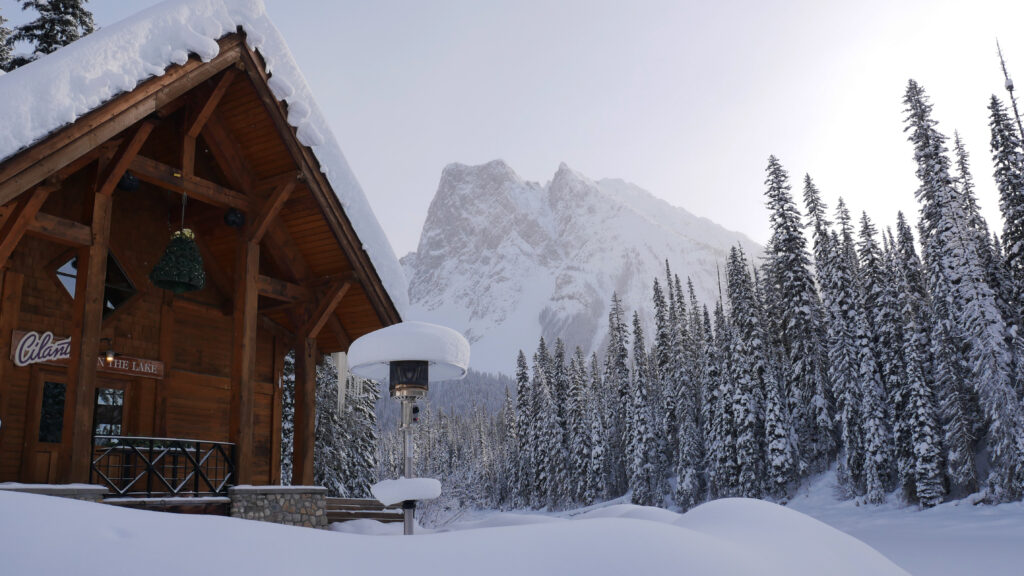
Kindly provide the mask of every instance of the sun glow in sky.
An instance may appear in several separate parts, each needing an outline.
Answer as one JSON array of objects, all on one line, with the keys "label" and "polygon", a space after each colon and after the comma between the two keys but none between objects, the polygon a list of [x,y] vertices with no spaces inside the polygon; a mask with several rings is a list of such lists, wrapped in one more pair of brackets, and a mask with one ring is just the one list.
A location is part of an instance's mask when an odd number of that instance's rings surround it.
[{"label": "sun glow in sky", "polygon": [[[831,207],[841,194],[855,215],[864,209],[881,227],[894,224],[897,209],[917,220],[913,153],[903,131],[903,92],[910,77],[920,82],[932,98],[940,130],[949,136],[959,129],[970,153],[983,212],[995,232],[1002,228],[990,161],[987,102],[991,93],[1006,98],[995,45],[998,36],[1010,68],[1024,91],[1024,1],[770,1],[722,2],[566,0],[470,1],[359,1],[265,0],[267,9],[289,45],[398,255],[414,250],[443,166],[452,162],[475,164],[502,157],[525,179],[546,182],[562,161],[592,178],[615,177],[634,182],[666,200],[764,243],[770,234],[763,199],[764,168],[770,153],[779,156],[799,194],[804,172],[812,175]],[[101,27],[155,2],[148,1],[93,0],[87,4]],[[26,19],[15,0],[0,0],[0,12],[15,26]]]}]

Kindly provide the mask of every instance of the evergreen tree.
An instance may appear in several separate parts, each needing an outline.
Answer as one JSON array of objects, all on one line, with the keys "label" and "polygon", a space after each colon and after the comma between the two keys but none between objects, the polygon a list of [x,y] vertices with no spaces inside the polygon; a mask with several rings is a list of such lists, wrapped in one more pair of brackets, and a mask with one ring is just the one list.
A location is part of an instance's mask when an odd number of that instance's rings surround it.
[{"label": "evergreen tree", "polygon": [[656,444],[651,423],[651,405],[649,399],[649,394],[651,383],[651,364],[646,351],[643,332],[638,314],[634,311],[633,322],[633,366],[630,388],[629,402],[625,419],[628,475],[628,480],[632,503],[642,505],[654,505],[660,502],[655,476]]},{"label": "evergreen tree", "polygon": [[534,415],[532,426],[535,431],[532,435],[534,442],[534,461],[536,484],[534,492],[534,506],[554,508],[561,504],[561,482],[564,477],[564,460],[562,432],[557,420],[557,413],[549,375],[555,373],[551,366],[553,361],[548,351],[544,338],[542,336],[534,360],[532,386]]},{"label": "evergreen tree", "polygon": [[280,461],[282,485],[290,485],[292,481],[294,436],[295,386],[294,352],[290,351],[286,354],[282,367],[281,386],[282,392],[281,457]]},{"label": "evergreen tree", "polygon": [[23,10],[33,9],[39,13],[38,18],[17,28],[13,37],[15,41],[27,41],[34,44],[34,52],[28,60],[34,60],[93,32],[95,28],[92,15],[85,7],[86,0],[21,0]]},{"label": "evergreen tree", "polygon": [[763,493],[764,453],[762,447],[764,436],[763,408],[764,382],[766,373],[769,369],[765,352],[766,341],[762,332],[761,315],[754,293],[753,283],[747,268],[747,261],[741,249],[734,246],[730,251],[727,269],[727,282],[730,305],[730,321],[734,331],[728,358],[728,363],[734,387],[732,401],[736,435],[736,452],[739,469],[739,495],[758,499]]},{"label": "evergreen tree", "polygon": [[0,70],[7,72],[11,69],[11,61],[13,53],[13,31],[4,25],[8,20],[0,13]]},{"label": "evergreen tree", "polygon": [[371,498],[370,487],[377,482],[376,472],[379,458],[379,441],[377,433],[376,404],[380,396],[379,385],[373,381],[349,376],[346,388],[349,392],[349,400],[342,415],[342,425],[348,432],[352,441],[345,445],[342,482],[348,497],[361,498]]},{"label": "evergreen tree", "polygon": [[797,468],[793,452],[792,439],[793,434],[787,404],[778,383],[769,371],[765,401],[766,409],[765,419],[767,460],[766,481],[768,494],[784,503],[788,500],[788,487],[795,478]]},{"label": "evergreen tree", "polygon": [[928,329],[929,323],[927,294],[924,289],[920,263],[915,252],[911,230],[900,212],[897,219],[898,240],[892,243],[892,262],[904,334],[902,349],[906,380],[903,388],[896,394],[893,402],[898,408],[894,431],[897,466],[904,493],[909,499],[919,501],[923,507],[931,507],[941,502],[944,492],[942,466],[942,440],[928,358]]},{"label": "evergreen tree", "polygon": [[1015,301],[1019,303],[1024,292],[1024,150],[1015,125],[1001,101],[993,95],[989,104],[991,137],[991,150],[995,167],[994,176],[1000,196],[1000,209],[1003,215],[1004,225],[1002,239],[1005,263],[1015,287],[1014,294]]},{"label": "evergreen tree", "polygon": [[931,106],[922,88],[911,79],[905,97],[907,130],[914,148],[920,186],[915,194],[922,205],[921,242],[933,297],[942,306],[936,306],[937,320],[943,324],[941,330],[952,341],[945,351],[965,353],[963,365],[968,367],[968,385],[976,395],[988,425],[986,433],[990,471],[987,481],[993,500],[1000,501],[1016,498],[1024,489],[1024,435],[1019,401],[1011,387],[1010,355],[1005,339],[1006,327],[997,306],[995,295],[985,280],[983,267],[978,260],[977,236],[971,232],[968,215],[959,199],[949,172],[950,164],[944,143],[945,137],[938,132],[931,116]]},{"label": "evergreen tree", "polygon": [[720,300],[716,305],[714,313],[714,341],[710,344],[706,353],[701,375],[702,383],[710,392],[705,395],[708,448],[708,473],[709,491],[713,497],[725,497],[739,495],[739,460],[736,448],[738,434],[734,412],[734,385],[731,371],[726,369],[726,358],[730,358],[733,335]]},{"label": "evergreen tree", "polygon": [[593,353],[590,364],[590,386],[586,395],[589,408],[586,413],[590,429],[590,439],[589,444],[591,448],[589,456],[588,474],[582,499],[583,505],[588,505],[608,494],[605,482],[605,455],[607,451],[607,440],[598,393],[603,387],[597,356]]},{"label": "evergreen tree", "polygon": [[577,347],[570,361],[569,372],[569,386],[566,411],[567,420],[568,474],[568,495],[574,502],[582,502],[588,491],[587,484],[591,477],[590,471],[592,446],[591,441],[591,423],[587,413],[591,408],[588,394],[586,362],[581,348]]},{"label": "evergreen tree", "polygon": [[625,422],[625,408],[629,402],[630,372],[629,367],[628,332],[621,303],[617,295],[613,293],[609,314],[608,342],[604,360],[604,394],[605,430],[607,437],[606,469],[608,476],[606,484],[612,496],[622,495],[627,490],[625,441],[626,437]]},{"label": "evergreen tree", "polygon": [[506,479],[504,491],[499,497],[499,501],[513,508],[519,506],[522,501],[521,485],[518,456],[518,451],[520,443],[517,421],[517,408],[515,400],[506,385],[502,414],[504,426],[504,478]]},{"label": "evergreen tree", "polygon": [[[781,351],[784,366],[779,384],[783,391],[788,391],[789,405],[787,412],[792,412],[801,453],[797,455],[802,470],[809,466],[816,470],[824,469],[830,454],[831,444],[828,440],[831,427],[818,411],[826,402],[820,395],[824,388],[825,370],[825,353],[821,345],[821,306],[810,268],[810,260],[800,214],[791,193],[787,173],[775,157],[770,156],[766,184],[767,207],[771,213],[772,235],[767,255],[766,272],[769,294],[777,294],[767,310],[777,328],[777,346]],[[811,206],[815,213],[811,218],[820,222],[824,208],[808,176],[805,183],[805,198],[810,187]]]},{"label": "evergreen tree", "polygon": [[529,367],[524,353],[520,350],[517,358],[516,379],[517,391],[516,395],[515,416],[516,443],[513,452],[516,474],[516,488],[512,505],[515,507],[528,505],[534,500],[535,480],[535,460],[534,456],[535,428],[533,401],[533,390],[531,385]]}]

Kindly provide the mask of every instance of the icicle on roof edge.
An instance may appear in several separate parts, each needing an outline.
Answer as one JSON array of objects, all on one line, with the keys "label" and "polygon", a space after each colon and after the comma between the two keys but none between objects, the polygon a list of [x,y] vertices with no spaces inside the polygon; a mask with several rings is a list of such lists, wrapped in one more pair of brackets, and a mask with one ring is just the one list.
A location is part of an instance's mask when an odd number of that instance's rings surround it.
[{"label": "icicle on roof edge", "polygon": [[241,28],[246,33],[246,44],[264,58],[271,93],[288,104],[288,123],[296,128],[297,139],[313,152],[399,314],[404,317],[408,306],[407,280],[391,246],[278,29],[268,18],[262,0],[169,0],[95,32],[47,56],[0,77],[0,163],[89,112],[155,76],[161,76],[170,65],[183,65],[191,54],[197,54],[204,62],[212,60],[219,51],[218,39]]}]

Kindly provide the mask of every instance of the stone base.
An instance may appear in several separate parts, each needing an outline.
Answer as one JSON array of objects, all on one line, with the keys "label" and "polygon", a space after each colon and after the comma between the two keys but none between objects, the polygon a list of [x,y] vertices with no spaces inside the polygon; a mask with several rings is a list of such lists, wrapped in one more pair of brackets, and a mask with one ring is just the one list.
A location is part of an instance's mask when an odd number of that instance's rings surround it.
[{"label": "stone base", "polygon": [[327,527],[326,507],[327,489],[319,486],[234,486],[227,491],[231,500],[230,513],[232,517],[305,527],[322,528]]},{"label": "stone base", "polygon": [[108,491],[107,487],[87,484],[31,484],[9,483],[0,483],[0,490],[4,490],[61,497],[94,502],[101,502]]}]

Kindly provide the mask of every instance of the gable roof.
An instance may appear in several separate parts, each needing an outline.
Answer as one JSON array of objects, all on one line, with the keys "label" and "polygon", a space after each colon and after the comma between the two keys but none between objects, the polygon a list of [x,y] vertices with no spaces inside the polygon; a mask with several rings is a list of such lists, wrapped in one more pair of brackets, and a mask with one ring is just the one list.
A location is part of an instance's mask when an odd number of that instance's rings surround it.
[{"label": "gable roof", "polygon": [[220,38],[241,30],[247,46],[262,57],[272,95],[287,104],[287,122],[296,129],[296,138],[312,152],[397,312],[402,315],[407,307],[407,284],[403,271],[362,190],[277,28],[271,23],[260,0],[169,0],[97,31],[49,55],[0,77],[0,166],[0,176],[19,153],[122,94],[136,89],[141,83],[164,74],[171,65],[185,65],[191,54],[206,62],[215,59],[221,50]]}]

